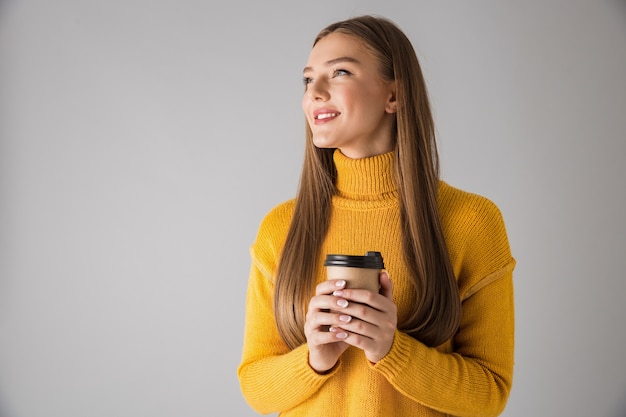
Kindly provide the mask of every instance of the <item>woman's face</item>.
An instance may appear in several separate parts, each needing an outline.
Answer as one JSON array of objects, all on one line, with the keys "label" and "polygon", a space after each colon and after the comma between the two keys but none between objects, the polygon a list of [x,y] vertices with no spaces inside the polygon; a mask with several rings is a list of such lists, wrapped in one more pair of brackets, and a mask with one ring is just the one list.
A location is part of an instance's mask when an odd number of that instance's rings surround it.
[{"label": "woman's face", "polygon": [[356,38],[335,32],[321,39],[313,48],[304,71],[305,92],[302,104],[305,115],[313,134],[313,143],[320,148],[339,148],[343,154],[351,158],[361,158],[380,154],[391,151],[393,147],[392,127],[396,108],[394,83],[384,81],[379,72],[379,65],[374,56]]}]

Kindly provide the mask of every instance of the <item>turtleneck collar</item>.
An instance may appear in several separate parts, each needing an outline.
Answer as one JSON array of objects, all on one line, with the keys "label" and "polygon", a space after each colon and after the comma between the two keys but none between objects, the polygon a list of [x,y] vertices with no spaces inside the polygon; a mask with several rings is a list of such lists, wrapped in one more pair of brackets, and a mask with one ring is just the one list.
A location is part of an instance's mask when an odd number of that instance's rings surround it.
[{"label": "turtleneck collar", "polygon": [[393,166],[395,158],[394,152],[390,152],[383,154],[365,158],[357,159],[351,159],[346,156],[337,148],[333,155],[334,162],[337,170],[337,175],[336,186],[339,199],[367,201],[396,201],[398,196],[397,187],[395,183]]}]

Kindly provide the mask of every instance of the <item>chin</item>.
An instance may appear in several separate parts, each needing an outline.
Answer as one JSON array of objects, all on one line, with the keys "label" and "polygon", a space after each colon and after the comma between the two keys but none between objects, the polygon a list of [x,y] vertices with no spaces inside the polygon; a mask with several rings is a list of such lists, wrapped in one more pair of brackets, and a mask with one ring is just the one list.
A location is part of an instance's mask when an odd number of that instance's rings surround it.
[{"label": "chin", "polygon": [[318,148],[327,149],[332,148],[336,148],[337,146],[332,141],[321,139],[316,139],[314,136],[313,140],[313,144]]}]

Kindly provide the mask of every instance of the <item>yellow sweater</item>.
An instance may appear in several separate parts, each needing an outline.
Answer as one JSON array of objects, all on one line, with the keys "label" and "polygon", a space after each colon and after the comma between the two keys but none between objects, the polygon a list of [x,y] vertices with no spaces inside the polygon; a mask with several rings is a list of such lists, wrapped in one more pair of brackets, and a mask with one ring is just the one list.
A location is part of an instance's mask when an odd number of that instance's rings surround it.
[{"label": "yellow sweater", "polygon": [[[282,416],[326,417],[415,416],[497,416],[504,408],[512,385],[514,336],[514,316],[512,272],[516,263],[511,255],[504,224],[499,209],[486,198],[459,190],[441,181],[439,196],[441,220],[462,300],[462,316],[459,331],[451,340],[436,348],[431,348],[398,330],[390,352],[376,364],[369,363],[361,350],[350,346],[331,373],[320,375],[309,366],[307,344],[290,351],[280,338],[275,325],[272,304],[273,284],[279,256],[293,214],[294,200],[279,205],[269,212],[263,220],[251,250],[252,263],[247,295],[245,332],[242,359],[238,372],[242,392],[250,406],[260,413],[280,412]],[[393,153],[353,161],[336,150],[334,158],[338,172],[337,185],[338,193],[333,199],[331,224],[320,255],[317,281],[325,280],[323,262],[325,253],[365,254],[369,250],[380,251],[393,283],[393,297],[398,309],[399,323],[408,313],[412,304],[407,291],[409,281],[402,257],[398,197],[392,174]]]}]

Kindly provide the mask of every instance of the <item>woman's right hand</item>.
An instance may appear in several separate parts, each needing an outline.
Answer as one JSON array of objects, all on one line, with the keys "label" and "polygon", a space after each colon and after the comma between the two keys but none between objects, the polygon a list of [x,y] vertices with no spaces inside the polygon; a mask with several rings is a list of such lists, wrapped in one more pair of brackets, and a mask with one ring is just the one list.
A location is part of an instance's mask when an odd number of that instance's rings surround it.
[{"label": "woman's right hand", "polygon": [[349,345],[341,341],[341,334],[337,334],[334,326],[340,326],[346,320],[350,320],[350,317],[330,312],[332,307],[337,307],[337,297],[331,294],[335,291],[345,289],[345,280],[327,280],[316,286],[316,295],[310,299],[304,329],[309,349],[309,364],[317,373],[325,373],[334,367],[342,353],[347,349]]}]

